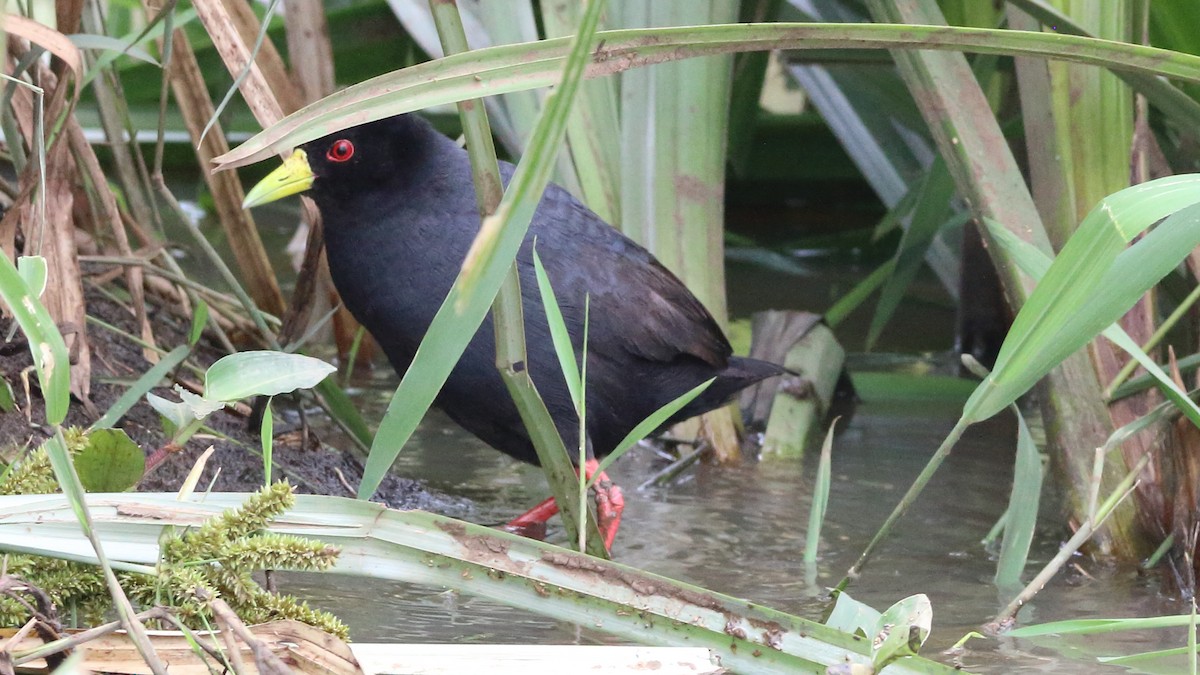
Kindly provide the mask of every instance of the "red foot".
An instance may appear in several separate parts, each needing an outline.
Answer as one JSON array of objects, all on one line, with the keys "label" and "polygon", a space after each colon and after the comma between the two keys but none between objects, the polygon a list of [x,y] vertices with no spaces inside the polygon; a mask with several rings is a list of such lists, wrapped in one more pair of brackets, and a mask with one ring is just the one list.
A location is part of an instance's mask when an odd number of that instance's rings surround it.
[{"label": "red foot", "polygon": [[[622,490],[610,480],[605,472],[601,472],[594,486],[598,526],[604,540],[606,549],[610,550],[619,527],[624,507],[624,500]],[[560,510],[552,497],[545,500],[503,526],[502,529],[537,539],[544,538],[546,521]],[[598,467],[598,462],[593,459],[585,462],[585,477],[590,480]]]},{"label": "red foot", "polygon": [[[600,471],[594,486],[596,493],[596,503],[598,527],[604,539],[606,549],[610,551],[621,521],[624,507],[624,499],[622,489],[612,482],[604,471]],[[585,463],[585,475],[590,480],[598,468],[598,462],[592,458]]]}]

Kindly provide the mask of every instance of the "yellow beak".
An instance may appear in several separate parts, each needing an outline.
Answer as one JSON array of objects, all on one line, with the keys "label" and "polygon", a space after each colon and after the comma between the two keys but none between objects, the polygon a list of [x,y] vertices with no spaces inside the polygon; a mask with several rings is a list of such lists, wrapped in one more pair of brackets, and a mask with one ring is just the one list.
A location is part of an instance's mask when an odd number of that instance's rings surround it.
[{"label": "yellow beak", "polygon": [[306,153],[298,148],[283,164],[265,177],[248,192],[243,202],[243,208],[248,208],[275,201],[284,197],[302,192],[310,188],[315,178],[308,163]]}]

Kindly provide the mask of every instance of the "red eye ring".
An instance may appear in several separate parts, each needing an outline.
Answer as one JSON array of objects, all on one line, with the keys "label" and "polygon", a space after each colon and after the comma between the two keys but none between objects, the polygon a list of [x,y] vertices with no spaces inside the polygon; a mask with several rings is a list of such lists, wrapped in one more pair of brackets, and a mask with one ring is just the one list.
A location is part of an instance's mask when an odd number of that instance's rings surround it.
[{"label": "red eye ring", "polygon": [[329,148],[326,155],[327,159],[334,162],[344,162],[350,159],[354,153],[354,146],[351,141],[344,139],[338,139]]}]

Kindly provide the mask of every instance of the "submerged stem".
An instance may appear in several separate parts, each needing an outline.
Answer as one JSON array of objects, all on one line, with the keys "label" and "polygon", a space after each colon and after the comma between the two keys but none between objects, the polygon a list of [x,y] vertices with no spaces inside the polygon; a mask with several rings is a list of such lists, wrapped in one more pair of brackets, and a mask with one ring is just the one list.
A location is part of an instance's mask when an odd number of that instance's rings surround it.
[{"label": "submerged stem", "polygon": [[958,421],[894,509],[877,532],[854,564],[836,587],[838,591],[844,591],[851,581],[857,578],[869,560],[875,549],[890,533],[896,522],[904,515],[924,489],[933,475],[948,456],[955,445],[970,424],[969,420],[964,416]]}]

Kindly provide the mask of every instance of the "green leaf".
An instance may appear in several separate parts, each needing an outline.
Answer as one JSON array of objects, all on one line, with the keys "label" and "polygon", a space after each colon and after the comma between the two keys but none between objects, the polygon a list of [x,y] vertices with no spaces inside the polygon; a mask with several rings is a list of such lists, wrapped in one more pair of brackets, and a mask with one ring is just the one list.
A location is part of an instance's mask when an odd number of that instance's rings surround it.
[{"label": "green leaf", "polygon": [[[1158,282],[1156,275],[1169,273],[1166,265],[1172,258],[1171,248],[1180,244],[1174,237],[1189,237],[1188,220],[1173,221],[1173,216],[1158,227],[1170,226],[1174,231],[1171,237],[1163,236],[1152,241],[1153,249],[1142,250],[1129,260],[1125,256],[1132,254],[1128,251],[1122,253],[1112,269],[1106,275],[1101,287],[1106,289],[1105,297],[1119,307],[1136,302],[1144,291],[1135,291],[1130,289],[1149,288]],[[1118,324],[1113,323],[1102,330],[1102,334],[1120,348],[1130,354],[1137,363],[1143,366],[1166,397],[1196,425],[1200,427],[1200,407],[1176,384],[1174,380],[1137,345]],[[988,222],[993,237],[1025,274],[1040,282],[1052,264],[1051,260],[1042,252],[1005,229]],[[1102,309],[1102,303],[1088,306],[1086,311],[1075,314],[1073,318],[1080,321],[1086,320],[1088,311]],[[1143,264],[1147,256],[1161,265]]]},{"label": "green leaf", "polygon": [[47,280],[47,266],[46,259],[41,256],[18,256],[17,261],[17,267],[18,271],[28,287],[39,299],[45,291]]},{"label": "green leaf", "polygon": [[589,489],[598,480],[601,473],[639,441],[647,436],[666,423],[668,419],[702,393],[715,381],[715,377],[702,383],[661,407],[636,426],[617,445],[613,451],[600,462],[588,484]]},{"label": "green leaf", "polygon": [[[585,75],[595,77],[671,60],[723,53],[785,48],[790,49],[866,48],[887,49],[930,49],[1039,56],[1115,68],[1126,71],[1200,81],[1200,57],[1138,45],[1048,33],[971,28],[907,25],[771,23],[608,31],[595,34],[603,44]],[[567,37],[528,44],[504,45],[450,56],[373,78],[331,95],[291,115],[214,161],[221,168],[232,168],[259,161],[347,126],[350,112],[358,124],[444,103],[555,85],[570,48]]]},{"label": "green leaf", "polygon": [[46,440],[44,445],[58,484],[69,504],[74,515],[81,527],[85,530],[85,534],[91,535],[90,526],[90,520],[87,509],[85,492],[75,472],[73,463],[62,431],[59,427],[53,436]]},{"label": "green leaf", "polygon": [[234,401],[257,395],[273,396],[315,386],[337,369],[333,366],[310,356],[271,351],[246,351],[226,356],[214,363],[207,371],[205,381],[205,398],[214,401]]},{"label": "green leaf", "polygon": [[11,311],[29,342],[31,353],[45,402],[47,422],[52,425],[61,424],[66,417],[70,398],[70,384],[68,352],[61,334],[47,310],[6,255],[0,255],[0,296]]},{"label": "green leaf", "polygon": [[188,409],[193,418],[197,420],[202,420],[225,407],[226,403],[220,400],[214,400],[194,393],[184,389],[180,386],[176,384],[175,391],[181,398],[183,403]]},{"label": "green leaf", "polygon": [[570,336],[554,291],[534,243],[533,256],[537,282],[555,351],[577,414],[582,414],[582,388],[580,371],[571,342]]},{"label": "green leaf", "polygon": [[13,412],[16,408],[16,404],[14,394],[11,385],[7,379],[0,377],[0,412]]},{"label": "green leaf", "polygon": [[[163,21],[166,12],[159,12],[150,23],[137,32],[128,33],[122,39],[124,44],[135,45],[143,44],[149,40],[162,37],[167,22]],[[107,67],[121,55],[119,51],[103,51],[92,64],[82,79],[81,85],[89,84],[101,70]],[[181,11],[170,10],[173,17],[171,24],[175,28],[182,28],[195,19],[197,15],[194,7]]]},{"label": "green leaf", "polygon": [[830,425],[823,443],[820,455],[817,473],[814,483],[812,502],[810,509],[808,529],[805,535],[806,542],[804,556],[804,562],[816,562],[821,532],[827,507],[831,483],[831,453],[835,428],[838,420],[834,419]]},{"label": "green leaf", "polygon": [[208,321],[209,313],[208,304],[203,299],[199,299],[195,307],[190,326],[188,341],[188,345],[195,346],[198,342]]},{"label": "green leaf", "polygon": [[264,475],[264,485],[269,486],[272,481],[273,463],[272,459],[273,449],[273,421],[271,405],[271,398],[268,398],[264,410],[262,420],[260,427],[260,440],[263,453]]},{"label": "green leaf", "polygon": [[[1122,190],[1106,198],[1084,220],[1050,267],[1018,314],[1004,342],[991,375],[979,387],[965,405],[963,416],[968,421],[986,420],[1016,400],[1050,370],[1125,313],[1141,295],[1175,267],[1200,241],[1200,175],[1186,175],[1160,179]],[[1128,249],[1126,243],[1161,218],[1173,214]],[[1000,240],[1003,227],[996,223],[985,222],[994,237]]]},{"label": "green leaf", "polygon": [[314,390],[324,402],[333,418],[359,443],[364,450],[370,447],[373,441],[373,433],[363,417],[355,402],[350,399],[334,378],[325,378]]},{"label": "green leaf", "polygon": [[1014,476],[995,579],[996,585],[1003,589],[1019,586],[1027,561],[1028,554],[1035,530],[1043,478],[1041,457],[1023,416],[1014,405],[1018,426],[1017,451],[1014,470]]},{"label": "green leaf", "polygon": [[75,467],[84,488],[89,492],[123,492],[133,487],[143,476],[145,469],[145,455],[141,448],[129,438],[123,430],[111,429],[96,429],[88,434],[88,444],[74,456]]},{"label": "green leaf", "polygon": [[931,629],[932,619],[932,608],[928,597],[923,594],[917,594],[906,598],[896,603],[882,614],[879,620],[873,642],[878,645],[875,650],[873,661],[877,672],[881,671],[886,665],[898,659],[918,654],[920,646],[924,644]]},{"label": "green leaf", "polygon": [[118,55],[127,55],[135,59],[157,66],[160,64],[146,51],[121,39],[105,35],[95,34],[75,34],[67,37],[77,48],[90,50],[114,52]]},{"label": "green leaf", "polygon": [[149,405],[164,418],[165,422],[175,429],[168,429],[168,435],[172,435],[174,431],[185,427],[195,418],[190,407],[183,403],[171,401],[151,393],[147,393],[146,398]]},{"label": "green leaf", "polygon": [[890,277],[882,284],[880,296],[868,333],[866,341],[868,351],[874,347],[884,328],[898,309],[914,278],[925,261],[927,251],[941,227],[955,223],[960,224],[970,217],[966,212],[955,215],[951,214],[950,201],[955,196],[955,185],[944,160],[937,158],[919,187],[919,195],[909,225],[905,230],[893,258]]},{"label": "green leaf", "polygon": [[179,345],[164,356],[121,395],[119,399],[111,405],[104,415],[91,426],[92,429],[101,429],[115,426],[126,413],[144,396],[188,356],[190,349],[184,345]]},{"label": "green leaf", "polygon": [[1025,638],[1052,635],[1093,635],[1113,632],[1182,627],[1191,625],[1191,615],[1180,614],[1163,616],[1126,618],[1076,619],[1024,626],[1008,632],[1008,636]]},{"label": "green leaf", "polygon": [[837,597],[834,607],[824,624],[850,635],[859,635],[870,638],[874,636],[880,621],[881,613],[868,605],[854,599],[847,593],[843,591],[837,593]]}]

